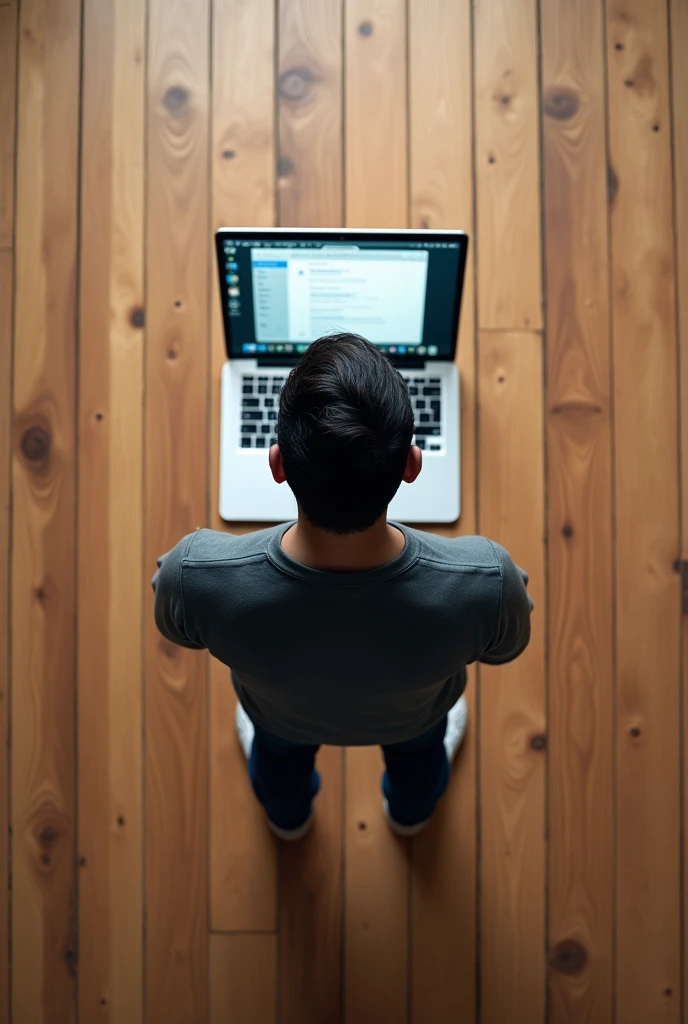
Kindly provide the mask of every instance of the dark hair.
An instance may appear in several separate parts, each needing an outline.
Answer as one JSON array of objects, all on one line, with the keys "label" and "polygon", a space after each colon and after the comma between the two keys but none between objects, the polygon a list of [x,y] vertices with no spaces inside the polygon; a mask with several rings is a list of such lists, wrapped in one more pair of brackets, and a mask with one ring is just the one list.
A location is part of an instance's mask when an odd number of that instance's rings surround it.
[{"label": "dark hair", "polygon": [[406,384],[386,356],[370,342],[354,334],[343,333],[322,337],[309,347],[281,390],[277,436],[286,479],[309,523],[334,534],[361,533],[379,519],[401,484],[414,429],[414,417]]}]

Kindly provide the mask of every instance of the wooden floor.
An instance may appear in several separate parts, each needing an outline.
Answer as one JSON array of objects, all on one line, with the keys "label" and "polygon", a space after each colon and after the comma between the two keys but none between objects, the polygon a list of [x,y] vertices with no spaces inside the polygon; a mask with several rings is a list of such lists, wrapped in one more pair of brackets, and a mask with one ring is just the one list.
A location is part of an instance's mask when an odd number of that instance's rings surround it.
[{"label": "wooden floor", "polygon": [[[0,1023],[9,1024],[421,1024],[686,1024],[686,776],[688,556],[688,416],[681,445],[680,398],[688,393],[688,237],[688,0],[343,0],[0,0],[0,741],[8,754],[0,795],[0,873],[9,885],[0,905]],[[465,227],[473,239],[460,336],[464,515],[446,534],[482,532],[503,543],[530,573],[535,607],[531,646],[515,664],[471,672],[470,731],[441,810],[427,832],[410,844],[392,837],[382,820],[377,750],[322,750],[323,785],[314,833],[300,845],[277,849],[252,798],[233,731],[234,698],[224,666],[166,643],[154,629],[150,580],[157,556],[198,525],[222,526],[217,514],[219,383],[223,346],[210,238],[216,225],[274,224]]]}]

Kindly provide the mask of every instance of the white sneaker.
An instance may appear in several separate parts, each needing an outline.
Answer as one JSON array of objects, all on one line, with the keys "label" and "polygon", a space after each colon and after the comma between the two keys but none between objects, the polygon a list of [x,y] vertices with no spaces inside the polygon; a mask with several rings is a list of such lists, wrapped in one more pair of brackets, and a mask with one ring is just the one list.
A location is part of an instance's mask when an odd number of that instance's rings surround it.
[{"label": "white sneaker", "polygon": [[[255,733],[254,725],[240,703],[238,703],[235,717],[236,729],[240,745],[247,760],[249,761]],[[272,832],[279,838],[286,841],[295,841],[304,837],[309,831],[312,825],[315,813],[312,809],[309,818],[298,828],[286,830],[276,825],[266,816],[267,823]]]},{"label": "white sneaker", "polygon": [[[466,731],[468,714],[468,707],[466,698],[462,695],[457,702],[448,712],[448,719],[444,740],[445,752],[451,765],[464,737]],[[404,837],[412,837],[422,831],[429,822],[430,818],[411,826],[404,826],[395,821],[390,814],[387,799],[383,798],[384,811],[391,829],[397,834]]]}]

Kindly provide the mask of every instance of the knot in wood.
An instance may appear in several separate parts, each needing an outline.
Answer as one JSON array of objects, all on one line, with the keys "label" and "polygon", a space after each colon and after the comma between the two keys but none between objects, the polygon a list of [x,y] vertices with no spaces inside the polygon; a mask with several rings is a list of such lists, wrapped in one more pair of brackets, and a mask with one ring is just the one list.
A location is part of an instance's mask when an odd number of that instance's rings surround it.
[{"label": "knot in wood", "polygon": [[552,969],[566,975],[576,975],[583,971],[588,961],[587,952],[579,941],[572,939],[567,939],[557,944],[551,952],[549,964]]},{"label": "knot in wood", "polygon": [[287,177],[293,174],[295,169],[295,166],[292,160],[286,156],[280,156],[278,163],[278,177]]},{"label": "knot in wood", "polygon": [[171,86],[165,92],[163,98],[163,105],[168,112],[174,117],[181,117],[185,112],[190,100],[190,93],[184,86]]},{"label": "knot in wood", "polygon": [[143,308],[139,306],[132,308],[130,315],[130,322],[133,327],[142,328],[145,323],[145,313]]},{"label": "knot in wood", "polygon": [[547,741],[545,734],[536,734],[532,736],[530,741],[530,745],[532,749],[538,751],[542,751],[546,749]]},{"label": "knot in wood", "polygon": [[50,452],[50,433],[42,426],[32,426],[25,431],[21,439],[21,450],[24,456],[29,462],[36,463],[43,462],[48,459]]},{"label": "knot in wood", "polygon": [[307,96],[315,79],[313,72],[308,67],[302,66],[288,69],[280,75],[278,88],[280,96],[284,99],[293,102],[300,102]]},{"label": "knot in wood", "polygon": [[578,111],[580,104],[579,97],[575,91],[566,87],[556,87],[548,89],[545,93],[543,104],[544,113],[549,117],[560,120],[567,120],[573,117]]}]

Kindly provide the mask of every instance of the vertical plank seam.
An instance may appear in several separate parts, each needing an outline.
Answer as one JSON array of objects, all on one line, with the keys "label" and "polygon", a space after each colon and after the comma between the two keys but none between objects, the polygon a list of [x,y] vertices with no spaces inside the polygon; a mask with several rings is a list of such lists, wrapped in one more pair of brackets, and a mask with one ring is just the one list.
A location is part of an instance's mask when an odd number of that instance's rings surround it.
[{"label": "vertical plank seam", "polygon": [[[668,88],[670,157],[673,214],[672,218],[674,267],[675,276],[674,299],[675,340],[677,367],[676,381],[677,397],[677,451],[679,534],[679,549],[676,557],[682,560],[685,540],[683,533],[684,484],[682,468],[683,464],[682,422],[685,412],[682,407],[681,380],[681,347],[679,307],[679,253],[678,234],[674,90],[672,28],[672,0],[666,0],[667,22]],[[683,614],[682,601],[678,607],[679,664],[679,798],[681,810],[679,832],[679,889],[680,911],[679,922],[680,968],[679,1019],[685,1022],[686,1004],[686,972],[685,968],[686,916],[686,886],[685,879],[686,857],[685,834],[686,825],[684,812],[686,796],[685,773],[685,694],[683,685],[686,655],[682,624]]]},{"label": "vertical plank seam", "polygon": [[[207,182],[206,215],[210,230],[210,251],[206,284],[207,325],[206,340],[206,383],[205,387],[207,472],[206,477],[206,523],[210,526],[213,483],[213,473],[220,470],[212,464],[213,447],[212,442],[212,386],[213,360],[212,341],[213,337],[212,286],[213,276],[216,271],[214,207],[214,95],[213,91],[214,73],[214,32],[215,0],[209,0],[208,9],[207,64],[208,68],[207,141]],[[212,690],[210,684],[211,674],[211,657],[207,649],[204,656],[206,697],[205,704],[205,734],[206,738],[205,761],[205,780],[207,815],[205,824],[206,836],[206,919],[208,930],[206,941],[206,1002],[209,1018],[213,1016],[212,995],[211,939],[212,911],[211,889],[212,873],[211,857],[212,853],[211,829],[212,825],[211,779],[212,775],[211,713]]]},{"label": "vertical plank seam", "polygon": [[[346,853],[347,849],[346,836],[347,790],[347,757],[346,748],[342,748],[340,769],[341,773],[341,807],[340,811],[341,821],[341,886],[342,896],[340,910],[340,974],[339,978],[340,992],[340,1024],[345,1024],[346,1018],[346,986],[345,981],[346,959],[346,948],[345,944],[346,936]],[[342,131],[344,135],[344,121]]]},{"label": "vertical plank seam", "polygon": [[[540,213],[541,336],[539,345],[542,387],[542,461],[543,483],[543,551],[544,595],[542,612],[544,620],[543,656],[544,660],[544,693],[545,735],[549,742],[550,712],[550,603],[549,526],[550,522],[548,464],[548,419],[547,415],[548,395],[548,327],[547,310],[545,158],[544,121],[542,102],[543,88],[543,59],[542,0],[536,0],[536,42],[538,154]],[[547,741],[545,750],[543,801],[544,850],[543,939],[544,970],[543,975],[544,990],[543,997],[544,1024],[549,1024],[551,1014],[550,1001],[549,937],[550,839],[550,745]]]},{"label": "vertical plank seam", "polygon": [[139,780],[141,797],[140,839],[141,843],[141,895],[142,905],[141,938],[142,965],[141,976],[141,1020],[146,1024],[148,1017],[148,989],[147,951],[148,939],[147,846],[147,703],[146,648],[147,637],[146,622],[146,600],[150,601],[150,593],[147,589],[146,576],[147,529],[146,511],[147,507],[147,460],[148,346],[148,214],[149,180],[148,176],[150,112],[150,2],[143,0],[145,6],[144,19],[144,67],[143,76],[144,98],[143,123],[143,208],[142,241],[143,245],[142,262],[142,303],[144,310],[144,326],[142,362],[141,419],[141,510],[142,524],[140,558],[141,562],[141,583],[144,593],[140,611],[140,641],[141,759]]},{"label": "vertical plank seam", "polygon": [[609,197],[608,181],[611,164],[610,131],[610,109],[607,9],[607,0],[602,0],[601,17],[604,84],[604,121],[606,168],[605,197],[607,216],[608,303],[609,389],[609,419],[611,514],[611,574],[612,632],[611,640],[612,696],[611,777],[612,787],[612,905],[611,968],[610,988],[611,992],[611,1024],[616,1024],[617,1014],[617,995],[616,986],[617,964],[617,759],[618,662],[617,651],[618,628],[617,611],[616,493],[615,376],[612,228],[612,212]]},{"label": "vertical plank seam", "polygon": [[[480,428],[478,379],[479,375],[478,254],[477,178],[476,105],[475,3],[471,2],[469,8],[471,110],[471,150],[472,221],[473,317],[473,375],[474,491],[473,499],[476,534],[480,529]],[[474,678],[475,694],[474,811],[475,835],[475,978],[474,983],[476,1024],[481,1024],[482,1016],[482,851],[481,806],[481,666],[476,662]]]},{"label": "vertical plank seam", "polygon": [[[8,460],[8,490],[9,512],[8,518],[7,603],[7,675],[6,712],[7,730],[5,756],[6,776],[7,835],[2,840],[7,843],[7,876],[4,881],[7,912],[8,985],[7,998],[8,1024],[12,1024],[13,1015],[12,924],[13,919],[12,878],[13,856],[13,812],[11,779],[12,751],[12,702],[13,609],[12,594],[14,541],[13,532],[14,521],[13,466],[15,354],[16,302],[16,281],[17,261],[16,244],[13,244],[11,260],[11,286],[10,341],[9,422],[8,443],[10,447],[10,456]],[[14,96],[15,114],[12,167],[14,183],[12,205],[12,239],[16,243],[18,163],[20,62],[20,44],[21,10],[18,6],[15,24],[15,92]]]},{"label": "vertical plank seam", "polygon": [[[273,223],[279,226],[281,219],[281,210],[279,180],[279,163],[281,152],[279,82],[280,66],[280,38],[281,0],[273,0],[273,145],[272,149],[273,169]],[[277,940],[276,945],[277,968],[275,983],[276,1018],[277,1024],[282,1024],[282,960],[283,934],[283,921],[281,891],[283,874],[281,850],[278,850],[276,863],[277,881],[275,888]]]},{"label": "vertical plank seam", "polygon": [[77,613],[79,605],[79,503],[78,498],[80,491],[80,410],[81,402],[80,373],[80,311],[81,289],[82,233],[83,135],[84,50],[85,0],[79,0],[79,60],[77,106],[78,110],[76,188],[76,237],[74,301],[73,320],[74,368],[75,372],[73,413],[74,417],[74,540],[73,563],[74,582],[73,593],[74,612],[73,633],[73,728],[72,745],[74,762],[72,883],[73,891],[72,915],[72,941],[75,952],[76,976],[74,982],[74,1005],[75,1021],[79,1021],[79,1005],[80,987],[78,983],[78,971],[80,956],[80,873],[78,869],[79,817],[79,751],[78,736],[79,714],[79,671],[78,660],[79,626]]},{"label": "vertical plank seam", "polygon": [[[341,226],[345,227],[347,223],[347,199],[346,176],[346,145],[347,141],[346,124],[346,98],[347,94],[346,83],[346,57],[347,53],[346,36],[346,0],[340,0],[340,27],[341,49],[340,77],[341,115],[341,154],[340,158],[341,170],[341,184],[340,207]],[[342,769],[346,768],[344,763]]]}]

